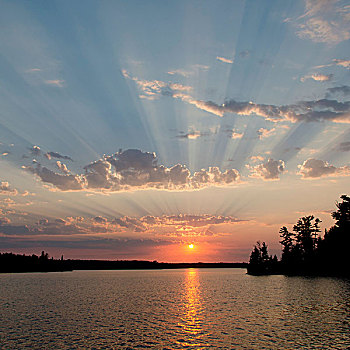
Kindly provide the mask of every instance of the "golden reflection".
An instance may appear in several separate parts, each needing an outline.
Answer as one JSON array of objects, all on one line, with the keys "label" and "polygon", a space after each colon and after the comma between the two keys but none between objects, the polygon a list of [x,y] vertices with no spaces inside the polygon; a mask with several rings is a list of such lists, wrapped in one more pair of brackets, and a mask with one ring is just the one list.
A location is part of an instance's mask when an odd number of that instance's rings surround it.
[{"label": "golden reflection", "polygon": [[202,328],[203,324],[203,315],[202,317],[203,308],[201,300],[200,284],[199,279],[199,274],[197,269],[186,269],[186,275],[184,295],[183,306],[184,314],[180,321],[182,321],[180,325],[182,327],[185,337],[186,345],[191,346],[200,346],[204,344],[200,340],[205,334]]}]

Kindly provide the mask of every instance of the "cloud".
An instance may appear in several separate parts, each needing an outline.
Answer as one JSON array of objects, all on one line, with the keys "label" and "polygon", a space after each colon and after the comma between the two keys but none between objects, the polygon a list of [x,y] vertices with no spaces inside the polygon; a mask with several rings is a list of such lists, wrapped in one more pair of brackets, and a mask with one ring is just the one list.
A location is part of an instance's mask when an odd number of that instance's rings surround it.
[{"label": "cloud", "polygon": [[186,70],[180,69],[176,69],[174,70],[166,72],[170,75],[180,75],[187,78],[192,75],[193,75],[193,73],[195,72]]},{"label": "cloud", "polygon": [[350,175],[350,166],[336,167],[328,164],[328,162],[316,159],[310,158],[303,162],[303,164],[298,166],[299,170],[298,174],[302,176],[302,178],[316,178],[332,176],[333,177],[342,176],[346,176]]},{"label": "cloud", "polygon": [[233,100],[226,101],[224,104],[219,105],[211,101],[194,100],[191,96],[184,94],[175,94],[173,98],[179,98],[184,101],[193,105],[200,109],[221,117],[226,113],[232,113],[244,116],[257,115],[273,122],[285,121],[296,122],[314,122],[329,121],[345,123],[350,123],[350,101],[342,102],[335,100],[323,99],[312,101],[301,101],[295,104],[281,106],[261,104],[257,104],[252,102],[241,102]]},{"label": "cloud", "polygon": [[217,134],[217,128],[215,127],[211,128],[207,131],[201,131],[197,130],[193,127],[191,127],[187,133],[180,131],[176,138],[184,139],[188,139],[193,140],[197,139],[200,137],[206,137],[212,135]]},{"label": "cloud", "polygon": [[258,135],[260,140],[275,135],[276,131],[276,128],[268,129],[264,128],[260,128],[257,132]]},{"label": "cloud", "polygon": [[122,73],[125,78],[133,80],[137,85],[142,94],[138,97],[153,100],[159,98],[160,95],[167,96],[171,96],[177,93],[189,92],[192,90],[192,86],[188,86],[178,83],[174,83],[170,82],[168,83],[158,80],[143,80],[136,77],[132,77],[126,70],[122,70]]},{"label": "cloud", "polygon": [[272,122],[287,121],[294,122],[312,122],[329,121],[345,123],[350,123],[350,101],[342,102],[335,100],[324,99],[309,101],[301,101],[294,104],[278,106],[276,105],[258,104],[251,101],[245,102],[229,100],[220,105],[212,101],[206,101],[194,99],[188,92],[192,89],[191,87],[175,83],[167,83],[155,80],[151,81],[141,80],[131,77],[128,72],[124,71],[124,76],[135,81],[144,94],[144,98],[155,99],[162,95],[171,97],[193,105],[197,108],[221,117],[226,113],[232,113],[245,116],[255,115],[260,116]]},{"label": "cloud", "polygon": [[54,152],[47,152],[46,154],[45,152],[45,157],[49,159],[49,160],[53,158],[62,159],[73,161],[71,157],[59,154],[60,153]]},{"label": "cloud", "polygon": [[190,66],[190,69],[176,69],[166,72],[170,75],[179,75],[184,77],[187,78],[197,73],[199,72],[197,71],[207,71],[210,67],[206,65],[199,64],[195,64]]},{"label": "cloud", "polygon": [[41,151],[40,147],[35,145],[30,148],[28,148],[30,152],[33,156],[40,156],[42,152]]},{"label": "cloud", "polygon": [[62,175],[55,172],[45,167],[43,167],[38,163],[35,168],[32,166],[22,166],[23,169],[38,176],[43,182],[52,184],[59,189],[64,191],[71,190],[79,190],[83,189],[84,182],[83,184],[84,179],[76,175]]},{"label": "cloud", "polygon": [[155,188],[159,189],[174,190],[192,190],[210,186],[221,186],[236,183],[240,181],[240,176],[238,171],[234,169],[230,169],[223,172],[218,167],[211,167],[207,170],[203,169],[197,172],[192,175],[185,165],[177,164],[171,167],[166,167],[163,165],[158,165],[155,153],[146,152],[136,149],[129,149],[124,151],[120,151],[110,156],[105,156],[98,160],[91,163],[84,167],[85,173],[76,175],[70,173],[64,164],[57,162],[56,165],[64,174],[60,174],[38,164],[35,166],[23,166],[24,169],[38,176],[43,182],[48,183],[63,191],[76,190],[86,190],[119,191]]},{"label": "cloud", "polygon": [[350,69],[350,60],[337,59],[333,59],[333,61],[336,65],[344,67],[348,69]]},{"label": "cloud", "polygon": [[98,216],[93,218],[93,222],[99,224],[103,224],[107,223],[107,219],[101,216]]},{"label": "cloud", "polygon": [[335,149],[342,152],[349,152],[350,150],[350,141],[346,141],[348,142],[343,142],[339,144],[339,146]]},{"label": "cloud", "polygon": [[235,62],[231,59],[226,58],[218,56],[217,55],[216,59],[222,62],[230,64],[232,64]]},{"label": "cloud", "polygon": [[279,175],[283,173],[285,170],[285,165],[283,161],[281,160],[274,160],[270,158],[266,161],[267,162],[254,166],[252,166],[248,165],[247,168],[251,171],[251,175],[249,176],[256,178],[260,178],[264,180],[275,180],[279,179]]},{"label": "cloud", "polygon": [[60,161],[56,161],[56,165],[59,170],[65,174],[68,175],[70,172],[65,164],[61,163]]},{"label": "cloud", "polygon": [[308,79],[313,79],[313,80],[322,82],[329,81],[333,79],[333,74],[326,75],[322,74],[313,74],[309,75],[306,75],[300,78],[300,81],[303,82]]},{"label": "cloud", "polygon": [[305,13],[297,19],[297,22],[301,20],[305,22],[299,24],[297,34],[302,39],[308,39],[316,42],[334,44],[350,39],[350,31],[349,27],[350,19],[350,10],[349,6],[343,6],[345,7],[338,6],[339,2],[335,0],[305,0]]},{"label": "cloud", "polygon": [[199,131],[193,130],[194,131],[190,131],[187,133],[181,133],[175,137],[182,139],[190,139],[194,140],[204,135]]},{"label": "cloud", "polygon": [[244,135],[244,133],[240,133],[235,131],[235,129],[233,129],[231,135],[231,139],[241,139]]},{"label": "cloud", "polygon": [[313,68],[317,69],[322,68],[329,67],[334,65],[341,66],[347,69],[350,69],[350,60],[338,59],[334,59],[333,58],[332,63],[316,66]]},{"label": "cloud", "polygon": [[0,195],[17,195],[17,190],[12,188],[11,187],[8,182],[0,182]]},{"label": "cloud", "polygon": [[165,235],[171,237],[202,236],[214,235],[212,232],[207,231],[215,226],[223,224],[231,224],[243,221],[231,216],[212,215],[204,214],[200,215],[184,214],[177,215],[171,215],[155,216],[149,215],[139,218],[125,216],[114,220],[110,222],[122,231],[129,230],[136,232],[146,232],[158,235]]},{"label": "cloud", "polygon": [[55,80],[45,80],[45,83],[48,85],[59,87],[63,87],[65,82],[66,81],[57,79]]},{"label": "cloud", "polygon": [[264,159],[264,157],[257,155],[259,156],[252,156],[249,158],[253,161],[251,162],[263,161]]},{"label": "cloud", "polygon": [[339,94],[345,96],[346,96],[350,95],[350,87],[345,85],[337,87],[329,88],[328,87],[326,97],[329,98],[335,94]]}]

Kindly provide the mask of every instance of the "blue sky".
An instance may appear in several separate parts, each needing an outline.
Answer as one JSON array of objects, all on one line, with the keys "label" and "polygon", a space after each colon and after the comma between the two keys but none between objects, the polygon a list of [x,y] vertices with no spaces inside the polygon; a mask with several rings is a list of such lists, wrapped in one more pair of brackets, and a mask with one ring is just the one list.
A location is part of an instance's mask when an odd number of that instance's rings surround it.
[{"label": "blue sky", "polygon": [[[348,1],[324,0],[281,1],[83,1],[1,1],[0,24],[0,239],[4,250],[31,251],[44,248],[58,254],[114,258],[125,257],[147,258],[170,261],[223,260],[246,260],[256,239],[267,240],[273,251],[278,251],[278,227],[292,224],[300,216],[312,213],[322,218],[324,227],[332,225],[329,213],[338,197],[349,189],[350,137],[349,69],[350,7]],[[193,241],[197,248],[189,253],[182,247]],[[91,242],[100,242],[95,250]]]}]

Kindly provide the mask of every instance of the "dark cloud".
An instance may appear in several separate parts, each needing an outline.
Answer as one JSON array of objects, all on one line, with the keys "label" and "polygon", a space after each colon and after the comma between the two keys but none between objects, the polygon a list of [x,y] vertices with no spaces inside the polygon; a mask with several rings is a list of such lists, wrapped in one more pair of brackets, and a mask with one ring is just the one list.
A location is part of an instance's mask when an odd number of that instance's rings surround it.
[{"label": "dark cloud", "polygon": [[68,160],[72,161],[74,160],[70,157],[65,155],[62,155],[56,152],[49,152],[45,153],[45,156],[49,159],[54,158]]},{"label": "dark cloud", "polygon": [[303,162],[303,164],[298,166],[299,168],[299,173],[297,173],[303,177],[301,178],[317,178],[330,176],[334,177],[343,176],[350,176],[350,166],[336,167],[329,164],[325,161],[311,158]]},{"label": "dark cloud", "polygon": [[346,152],[350,151],[350,141],[346,141],[348,142],[344,142],[340,143],[336,149],[337,150],[342,152]]},{"label": "dark cloud", "polygon": [[206,101],[195,100],[186,95],[181,95],[180,98],[185,101],[196,106],[198,108],[222,117],[226,113],[235,113],[235,114],[247,116],[255,114],[273,122],[283,121],[287,120],[293,122],[316,122],[329,121],[350,123],[350,101],[340,102],[336,100],[322,99],[314,101],[302,101],[296,104],[281,106],[261,104],[257,104],[252,102],[240,102],[233,100],[228,101],[221,105],[219,105],[211,101],[206,102]]},{"label": "dark cloud", "polygon": [[39,163],[35,168],[31,166],[23,166],[23,170],[24,169],[36,175],[44,182],[49,183],[61,190],[67,191],[68,190],[79,190],[83,189],[83,179],[76,175],[62,175],[55,172],[45,167],[42,167]]},{"label": "dark cloud", "polygon": [[350,86],[343,85],[343,86],[334,87],[332,88],[328,88],[327,91],[326,97],[329,98],[334,95],[337,94],[341,95],[346,96],[350,95]]}]

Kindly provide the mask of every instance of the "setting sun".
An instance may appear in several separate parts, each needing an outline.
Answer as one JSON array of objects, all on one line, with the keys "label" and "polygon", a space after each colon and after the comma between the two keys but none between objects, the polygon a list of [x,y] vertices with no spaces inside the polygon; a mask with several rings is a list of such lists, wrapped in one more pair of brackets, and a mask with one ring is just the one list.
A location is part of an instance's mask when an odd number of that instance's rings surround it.
[{"label": "setting sun", "polygon": [[190,244],[188,245],[189,249],[193,249],[194,247],[194,245],[192,244]]}]

